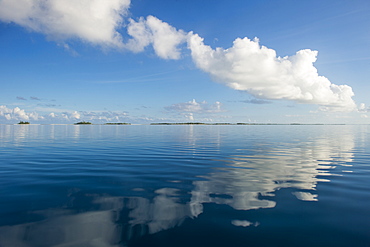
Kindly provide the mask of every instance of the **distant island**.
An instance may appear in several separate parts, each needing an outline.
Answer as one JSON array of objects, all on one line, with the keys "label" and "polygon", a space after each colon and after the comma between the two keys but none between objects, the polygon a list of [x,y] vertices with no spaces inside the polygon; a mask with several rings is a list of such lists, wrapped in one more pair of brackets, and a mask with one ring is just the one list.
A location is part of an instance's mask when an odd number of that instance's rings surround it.
[{"label": "distant island", "polygon": [[91,125],[92,123],[91,122],[82,121],[80,122],[74,124],[76,125]]},{"label": "distant island", "polygon": [[17,124],[30,124],[30,122],[27,122],[21,121]]}]

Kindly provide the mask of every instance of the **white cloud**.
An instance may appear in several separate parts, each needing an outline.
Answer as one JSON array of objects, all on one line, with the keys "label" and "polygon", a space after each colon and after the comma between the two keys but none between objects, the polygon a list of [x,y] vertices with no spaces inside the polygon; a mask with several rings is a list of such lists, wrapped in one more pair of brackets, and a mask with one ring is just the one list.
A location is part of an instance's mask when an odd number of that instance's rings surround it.
[{"label": "white cloud", "polygon": [[76,111],[74,111],[71,115],[70,113],[70,118],[75,119],[80,119],[81,118],[81,114],[80,114]]},{"label": "white cloud", "polygon": [[142,52],[151,42],[152,36],[146,25],[146,20],[142,17],[141,17],[138,22],[137,22],[132,19],[129,20],[129,24],[127,28],[127,33],[133,38],[128,41],[125,47],[134,52]]},{"label": "white cloud", "polygon": [[360,105],[359,103],[358,110],[359,112],[363,113],[370,112],[370,108],[368,107],[363,103],[361,103]]},{"label": "white cloud", "polygon": [[12,109],[7,107],[3,105],[0,105],[0,119],[10,121],[12,120],[21,121],[37,120],[40,118],[38,114],[34,112],[30,113],[26,113],[25,110],[21,109],[18,107],[16,107]]},{"label": "white cloud", "polygon": [[185,114],[185,117],[190,121],[194,121],[194,118],[193,113],[187,113],[189,114]]},{"label": "white cloud", "polygon": [[156,55],[163,59],[179,59],[181,55],[181,45],[187,43],[194,61],[198,68],[210,74],[213,79],[236,90],[246,91],[259,99],[279,99],[292,100],[299,103],[314,104],[320,105],[322,111],[349,111],[356,110],[356,105],[352,98],[354,94],[350,86],[333,84],[325,77],[319,75],[316,68],[313,64],[317,58],[317,52],[307,49],[298,51],[294,56],[278,57],[275,50],[260,45],[258,39],[238,38],[234,41],[233,46],[227,49],[221,48],[214,49],[204,44],[203,39],[197,34],[183,32],[153,16],[142,17],[136,20],[129,19],[127,27],[127,33],[130,38],[125,42],[118,30],[123,26],[124,18],[127,14],[130,6],[130,0],[19,0],[0,0],[0,20],[15,23],[31,30],[45,34],[50,39],[61,43],[66,50],[76,53],[65,41],[72,39],[78,39],[95,45],[125,49],[135,52],[143,52],[147,46],[152,46]]},{"label": "white cloud", "polygon": [[68,122],[72,122],[80,120],[86,121],[90,121],[94,123],[118,122],[123,122],[123,121],[128,119],[128,114],[125,112],[112,112],[108,111],[100,112],[96,112],[90,111],[92,112],[82,111],[74,111],[72,112],[55,113],[53,112],[48,114],[45,118],[49,121],[57,122],[59,121]]},{"label": "white cloud", "polygon": [[259,45],[258,39],[251,40],[247,38],[241,39],[236,39],[232,47],[228,49],[219,48],[213,49],[209,46],[205,45],[202,38],[196,34],[189,35],[188,46],[191,51],[192,58],[198,67],[211,75],[213,79],[234,89],[239,90],[246,91],[259,98],[266,99],[279,99],[292,100],[300,103],[317,104],[332,110],[355,110],[356,106],[352,98],[354,94],[351,87],[346,85],[338,85],[332,84],[325,76],[319,76],[317,70],[313,65],[316,60],[317,52],[308,49],[299,51],[294,55],[289,57],[277,57],[275,50]]},{"label": "white cloud", "polygon": [[[191,101],[182,103],[173,104],[170,106],[165,107],[166,110],[179,112],[182,113],[216,113],[223,112],[222,105],[220,102],[216,102],[213,104],[209,104],[205,101],[201,102],[196,102],[195,98]],[[192,114],[191,117],[193,117]]]},{"label": "white cloud", "polygon": [[50,112],[44,115],[40,115],[36,112],[27,112],[23,109],[16,107],[12,109],[7,107],[3,105],[0,105],[0,121],[4,122],[25,121],[31,121],[41,123],[73,123],[80,120],[86,121],[90,121],[94,123],[119,122],[126,122],[129,118],[128,113],[124,112],[113,112],[109,111],[99,112],[74,111],[64,112]]},{"label": "white cloud", "polygon": [[6,22],[13,22],[30,30],[44,34],[50,39],[62,43],[63,47],[74,55],[78,54],[69,45],[65,43],[67,40],[76,38],[86,42],[104,47],[112,47],[130,50],[134,52],[142,52],[146,46],[152,45],[155,52],[158,56],[164,59],[179,59],[181,55],[179,44],[186,43],[187,37],[187,33],[177,29],[167,23],[162,21],[155,17],[150,15],[146,18],[141,17],[137,22],[130,18],[127,28],[128,35],[133,37],[124,43],[122,36],[118,31],[123,25],[125,15],[127,15],[130,4],[130,0],[78,0],[80,1],[70,0],[1,0],[0,3],[0,20]]},{"label": "white cloud", "polygon": [[186,42],[187,35],[183,30],[178,30],[167,23],[162,21],[157,18],[153,16],[149,16],[145,19],[141,17],[137,22],[131,19],[127,29],[128,34],[133,38],[126,43],[126,48],[135,52],[142,52],[148,45],[152,44],[154,50],[156,54],[160,57],[164,59],[179,59],[181,54],[180,50],[178,46],[181,44]]},{"label": "white cloud", "polygon": [[111,0],[107,1],[95,0],[61,0],[2,0],[0,3],[0,20],[7,22],[13,22],[34,31],[46,34],[51,40],[62,41],[73,38],[77,38],[90,43],[103,46],[118,47],[122,47],[122,40],[121,35],[116,31],[122,23],[122,17],[127,11],[130,4],[130,0]]}]

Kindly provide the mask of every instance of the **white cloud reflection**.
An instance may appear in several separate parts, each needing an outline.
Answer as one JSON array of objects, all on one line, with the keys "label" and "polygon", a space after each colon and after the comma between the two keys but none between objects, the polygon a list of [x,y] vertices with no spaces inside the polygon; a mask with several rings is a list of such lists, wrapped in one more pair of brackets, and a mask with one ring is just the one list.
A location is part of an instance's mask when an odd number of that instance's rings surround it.
[{"label": "white cloud reflection", "polygon": [[[237,150],[241,155],[230,156],[224,165],[200,177],[204,180],[193,180],[193,190],[184,192],[181,186],[177,187],[178,183],[173,183],[173,188],[165,187],[157,189],[146,196],[131,196],[115,197],[96,195],[83,195],[87,197],[94,197],[91,201],[96,211],[81,213],[77,213],[72,210],[51,209],[32,213],[47,216],[45,220],[32,223],[0,227],[0,236],[8,236],[0,239],[0,246],[31,246],[64,244],[66,246],[117,246],[130,240],[144,235],[156,233],[179,226],[187,219],[194,219],[203,213],[205,204],[218,204],[227,205],[236,210],[254,210],[263,208],[268,209],[276,206],[274,199],[276,191],[285,188],[291,188],[297,190],[292,194],[298,199],[309,203],[320,200],[316,187],[319,182],[329,182],[328,177],[336,175],[335,169],[342,165],[347,167],[353,158],[354,140],[352,134],[333,135],[328,138],[315,138],[295,143],[284,143],[268,146],[257,143],[248,150],[241,149]],[[230,224],[239,227],[247,227],[258,226],[260,222],[253,222],[246,219],[231,219]],[[192,145],[198,146],[197,133],[192,131],[189,136],[193,138]],[[135,190],[142,193],[145,189]],[[184,201],[184,194],[189,195]]]}]

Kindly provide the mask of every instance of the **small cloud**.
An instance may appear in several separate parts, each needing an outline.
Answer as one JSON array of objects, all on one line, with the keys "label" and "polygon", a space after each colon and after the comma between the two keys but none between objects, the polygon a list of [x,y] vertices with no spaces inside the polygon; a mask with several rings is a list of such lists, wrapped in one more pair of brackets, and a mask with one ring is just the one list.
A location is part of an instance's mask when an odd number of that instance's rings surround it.
[{"label": "small cloud", "polygon": [[190,121],[194,121],[194,118],[193,113],[188,113],[190,114],[185,114],[185,117]]},{"label": "small cloud", "polygon": [[211,122],[213,121],[212,117],[216,114],[226,111],[222,109],[222,103],[218,102],[216,102],[213,104],[209,104],[205,101],[201,102],[197,102],[194,98],[192,101],[174,104],[170,106],[165,107],[166,111],[174,112],[180,115],[188,121],[193,121],[197,118],[197,121],[202,121]]},{"label": "small cloud", "polygon": [[182,103],[173,104],[164,108],[169,111],[174,111],[182,113],[216,113],[223,112],[222,105],[220,102],[216,102],[213,104],[209,104],[205,101],[201,102],[196,102],[195,98],[191,101]]},{"label": "small cloud", "polygon": [[270,104],[273,102],[261,99],[251,99],[249,100],[245,100],[241,101],[241,102],[249,104]]},{"label": "small cloud", "polygon": [[76,57],[79,55],[77,51],[76,51],[67,44],[65,43],[59,43],[58,46],[62,47],[62,48],[73,56]]},{"label": "small cloud", "polygon": [[358,107],[358,112],[363,113],[370,112],[370,108],[368,107],[363,103],[361,103]]},{"label": "small cloud", "polygon": [[19,100],[27,100],[27,99],[23,97],[17,96],[16,98]]},{"label": "small cloud", "polygon": [[37,104],[38,106],[47,107],[59,107],[62,105],[50,104]]},{"label": "small cloud", "polygon": [[30,99],[33,100],[39,100],[37,101],[41,100],[41,99],[37,97],[31,96]]}]

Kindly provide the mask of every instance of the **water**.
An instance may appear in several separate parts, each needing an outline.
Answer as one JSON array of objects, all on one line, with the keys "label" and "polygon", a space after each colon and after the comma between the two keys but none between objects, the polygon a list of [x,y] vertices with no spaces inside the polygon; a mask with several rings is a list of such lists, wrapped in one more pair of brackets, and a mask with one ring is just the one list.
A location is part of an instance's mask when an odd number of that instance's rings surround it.
[{"label": "water", "polygon": [[48,125],[1,125],[0,133],[0,246],[174,246],[370,246],[370,126],[288,126],[98,126]]}]

